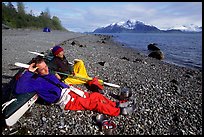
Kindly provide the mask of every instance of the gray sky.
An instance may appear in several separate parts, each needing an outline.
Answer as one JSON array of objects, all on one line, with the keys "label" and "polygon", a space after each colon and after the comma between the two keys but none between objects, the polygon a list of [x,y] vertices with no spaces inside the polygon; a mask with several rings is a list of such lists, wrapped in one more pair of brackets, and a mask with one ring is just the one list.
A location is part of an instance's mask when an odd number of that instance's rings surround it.
[{"label": "gray sky", "polygon": [[[188,25],[192,24],[202,26],[202,2],[23,2],[26,8],[26,12],[30,12],[31,9],[35,15],[38,15],[47,8],[49,9],[51,16],[57,16],[61,20],[61,24],[67,29],[71,31],[80,32],[92,31],[99,27],[103,27],[114,22],[127,21],[128,19],[132,19],[144,22],[146,24],[153,25],[160,29],[166,29],[174,27],[178,27],[184,25]],[[16,6],[16,1],[12,3]]]}]

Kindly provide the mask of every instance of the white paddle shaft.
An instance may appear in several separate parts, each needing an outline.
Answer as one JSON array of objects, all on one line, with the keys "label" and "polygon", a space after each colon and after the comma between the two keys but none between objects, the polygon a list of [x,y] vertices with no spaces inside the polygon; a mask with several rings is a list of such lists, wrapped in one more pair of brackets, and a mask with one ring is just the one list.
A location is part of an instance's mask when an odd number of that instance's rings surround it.
[{"label": "white paddle shaft", "polygon": [[29,68],[29,65],[27,64],[22,63],[18,62],[16,62],[15,65],[19,67],[28,68]]},{"label": "white paddle shaft", "polygon": [[37,52],[27,51],[30,53],[42,56],[46,56],[45,55]]}]

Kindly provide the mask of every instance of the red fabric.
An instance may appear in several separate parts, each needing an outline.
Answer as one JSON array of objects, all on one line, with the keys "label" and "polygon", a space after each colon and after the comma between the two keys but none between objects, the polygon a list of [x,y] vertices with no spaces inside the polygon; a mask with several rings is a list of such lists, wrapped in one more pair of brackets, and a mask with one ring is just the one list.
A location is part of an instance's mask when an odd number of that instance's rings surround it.
[{"label": "red fabric", "polygon": [[72,103],[71,99],[67,104],[66,103],[65,110],[89,110],[94,111],[105,114],[112,116],[118,116],[120,113],[120,108],[117,108],[116,106],[116,102],[112,101],[101,94],[97,92],[93,92],[91,93],[85,92],[86,98],[83,98],[79,96],[73,92],[70,92],[71,97],[75,99],[74,100]]},{"label": "red fabric", "polygon": [[97,77],[95,77],[90,81],[88,81],[88,85],[91,87],[93,85],[97,86],[100,90],[103,90],[104,87],[100,84]]}]

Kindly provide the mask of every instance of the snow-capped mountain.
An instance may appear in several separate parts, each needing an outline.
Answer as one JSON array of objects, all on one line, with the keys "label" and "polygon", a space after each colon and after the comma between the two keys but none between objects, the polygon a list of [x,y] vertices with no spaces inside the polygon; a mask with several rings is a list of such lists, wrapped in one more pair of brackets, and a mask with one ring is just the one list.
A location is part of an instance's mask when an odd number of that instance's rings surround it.
[{"label": "snow-capped mountain", "polygon": [[171,30],[173,29],[174,30],[180,30],[184,32],[202,32],[202,27],[196,26],[198,25],[191,24],[189,25],[184,25],[177,27],[172,27]]},{"label": "snow-capped mountain", "polygon": [[97,28],[99,29],[94,30],[94,33],[116,33],[129,32],[133,33],[140,32],[158,32],[162,31],[160,30],[154,26],[150,25],[148,25],[140,21],[135,20],[131,19],[133,20],[129,20],[125,22],[124,21],[110,24],[105,27]]},{"label": "snow-capped mountain", "polygon": [[152,25],[146,24],[140,21],[134,20],[135,19],[130,19],[130,20],[118,22],[117,23],[113,23],[104,27],[98,28],[92,32],[95,33],[137,33],[158,32],[202,32],[202,27],[197,26],[192,24],[188,26],[186,25],[184,25],[180,27],[172,27],[166,30],[161,30],[156,27]]},{"label": "snow-capped mountain", "polygon": [[134,29],[136,25],[145,25],[143,22],[131,19],[132,20],[129,20],[125,22],[124,21],[116,23],[111,24],[110,26],[114,26],[115,25],[120,26],[127,29]]}]

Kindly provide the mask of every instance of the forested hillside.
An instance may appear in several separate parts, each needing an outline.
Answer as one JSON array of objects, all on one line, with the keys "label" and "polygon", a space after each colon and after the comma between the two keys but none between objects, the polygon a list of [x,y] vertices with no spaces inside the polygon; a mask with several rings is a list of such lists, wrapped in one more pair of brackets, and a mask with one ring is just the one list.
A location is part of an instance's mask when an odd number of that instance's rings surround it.
[{"label": "forested hillside", "polygon": [[61,24],[61,22],[58,17],[54,16],[53,15],[52,19],[48,8],[41,12],[42,13],[38,16],[34,16],[31,9],[30,13],[26,13],[25,11],[25,7],[23,3],[24,2],[17,2],[17,8],[15,8],[11,1],[6,4],[2,2],[2,24],[4,24],[8,26],[10,28],[22,28],[37,29],[41,29],[45,27],[47,27],[51,29],[52,30],[66,30]]}]

